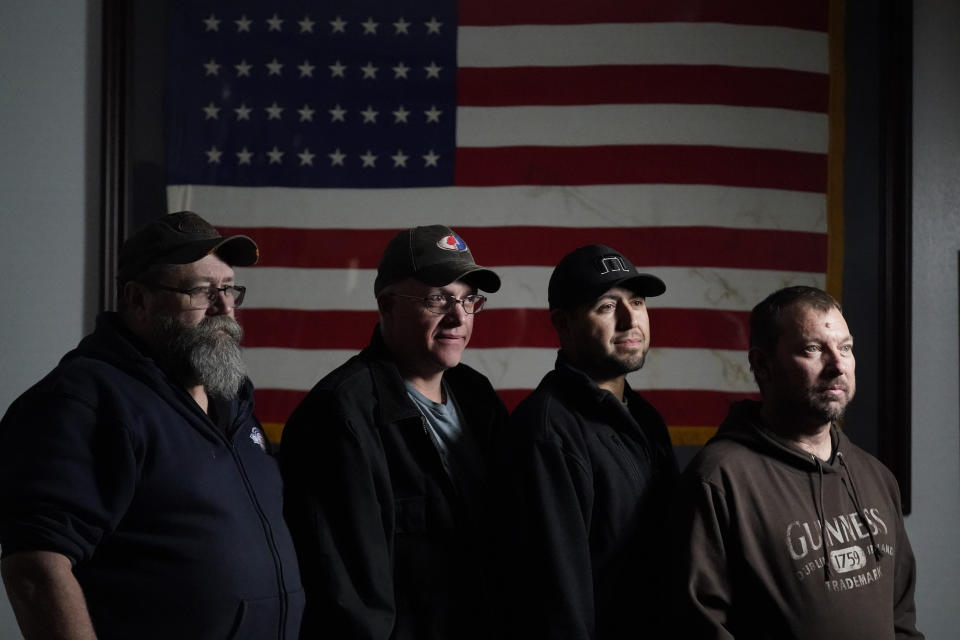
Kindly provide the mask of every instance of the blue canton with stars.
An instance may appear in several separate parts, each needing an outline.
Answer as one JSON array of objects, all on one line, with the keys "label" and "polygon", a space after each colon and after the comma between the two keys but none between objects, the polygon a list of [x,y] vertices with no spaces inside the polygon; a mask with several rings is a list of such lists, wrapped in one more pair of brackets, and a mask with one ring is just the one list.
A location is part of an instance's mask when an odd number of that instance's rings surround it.
[{"label": "blue canton with stars", "polygon": [[364,188],[439,186],[453,184],[456,117],[456,3],[450,0],[305,2],[185,1],[174,3],[171,11],[166,100],[167,184]]}]

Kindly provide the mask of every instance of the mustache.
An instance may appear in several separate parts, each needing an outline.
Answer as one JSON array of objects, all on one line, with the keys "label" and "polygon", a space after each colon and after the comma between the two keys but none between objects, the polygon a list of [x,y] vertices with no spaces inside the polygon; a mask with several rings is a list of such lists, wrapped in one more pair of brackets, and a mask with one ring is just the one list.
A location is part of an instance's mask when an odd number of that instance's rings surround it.
[{"label": "mustache", "polygon": [[849,387],[848,383],[840,381],[836,381],[823,385],[819,385],[814,389],[818,392],[824,392],[828,391],[832,389],[839,389],[845,391],[849,391]]},{"label": "mustache", "polygon": [[221,332],[238,344],[242,341],[243,335],[243,329],[235,319],[225,315],[208,316],[190,330],[194,335],[204,338],[213,338],[217,336],[217,332]]}]

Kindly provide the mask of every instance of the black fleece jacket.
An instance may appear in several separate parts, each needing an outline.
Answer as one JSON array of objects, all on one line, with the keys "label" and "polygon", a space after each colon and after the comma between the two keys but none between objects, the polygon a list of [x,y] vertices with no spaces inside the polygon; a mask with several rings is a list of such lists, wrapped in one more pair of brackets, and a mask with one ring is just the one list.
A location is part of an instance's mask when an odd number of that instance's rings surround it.
[{"label": "black fleece jacket", "polygon": [[679,473],[666,425],[656,409],[628,386],[625,390],[626,406],[566,360],[561,351],[555,367],[511,414],[508,431],[498,438],[497,501],[505,616],[505,637],[577,640],[653,637],[651,623],[655,609],[654,596],[658,586],[666,503]]},{"label": "black fleece jacket", "polygon": [[924,637],[916,630],[914,601],[915,561],[904,527],[896,481],[882,464],[852,443],[835,426],[831,431],[834,455],[827,463],[779,439],[763,426],[757,401],[735,403],[715,436],[690,464],[683,476],[673,527],[672,607],[669,630],[672,636],[691,640],[721,638],[784,640],[818,638],[906,639]]}]

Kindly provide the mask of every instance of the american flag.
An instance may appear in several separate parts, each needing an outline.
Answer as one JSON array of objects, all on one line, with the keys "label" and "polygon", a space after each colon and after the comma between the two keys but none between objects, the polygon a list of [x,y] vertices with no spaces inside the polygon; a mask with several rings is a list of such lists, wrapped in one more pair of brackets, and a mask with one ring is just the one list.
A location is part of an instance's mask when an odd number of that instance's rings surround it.
[{"label": "american flag", "polygon": [[667,294],[650,301],[653,349],[643,370],[629,376],[630,383],[663,412],[676,444],[700,444],[711,434],[732,400],[756,395],[746,358],[748,312],[754,304],[776,288],[801,283],[836,289],[842,267],[839,175],[842,95],[835,90],[842,72],[839,1],[679,0],[523,0],[272,2],[197,0],[172,4],[167,95],[168,209],[197,211],[226,233],[244,233],[258,240],[260,264],[237,272],[250,291],[240,317],[261,420],[275,441],[289,412],[316,381],[366,345],[377,317],[372,285],[380,252],[399,229],[422,224],[447,224],[466,240],[478,262],[496,269],[504,283],[477,320],[464,361],[487,375],[512,407],[553,367],[557,343],[546,312],[547,280],[559,257],[583,243],[607,243],[667,282]]}]

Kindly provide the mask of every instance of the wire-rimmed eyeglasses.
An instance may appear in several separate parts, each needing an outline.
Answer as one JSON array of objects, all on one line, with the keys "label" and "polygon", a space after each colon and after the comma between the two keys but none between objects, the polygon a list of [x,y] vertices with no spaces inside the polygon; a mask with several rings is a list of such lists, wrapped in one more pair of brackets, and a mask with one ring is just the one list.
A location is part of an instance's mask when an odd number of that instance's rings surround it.
[{"label": "wire-rimmed eyeglasses", "polygon": [[444,315],[451,312],[455,308],[458,303],[462,306],[465,313],[470,314],[478,313],[483,307],[487,299],[486,297],[480,294],[471,294],[459,299],[454,296],[446,294],[431,294],[424,296],[415,296],[396,293],[386,293],[389,295],[411,299],[420,301],[429,312],[439,315]]},{"label": "wire-rimmed eyeglasses", "polygon": [[151,283],[142,283],[146,286],[156,289],[184,294],[189,296],[191,309],[207,309],[215,304],[219,298],[220,294],[224,295],[228,302],[230,307],[240,307],[244,299],[246,287],[237,285],[197,287],[186,289]]}]

